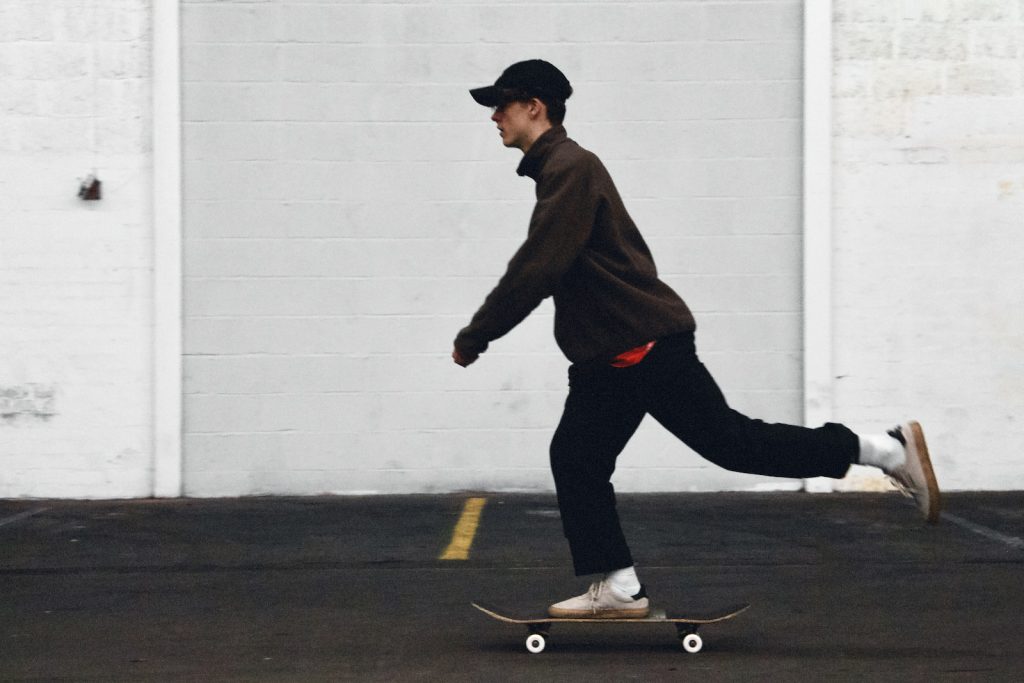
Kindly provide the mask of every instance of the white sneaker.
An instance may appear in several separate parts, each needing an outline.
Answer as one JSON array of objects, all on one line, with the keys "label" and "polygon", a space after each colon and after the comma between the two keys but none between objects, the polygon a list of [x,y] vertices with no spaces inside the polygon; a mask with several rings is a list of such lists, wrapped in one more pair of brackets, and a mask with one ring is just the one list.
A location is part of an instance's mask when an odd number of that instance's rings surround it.
[{"label": "white sneaker", "polygon": [[917,421],[909,421],[888,432],[890,436],[898,440],[904,447],[906,455],[905,462],[885,472],[905,495],[914,499],[928,523],[938,523],[941,509],[941,497],[922,429]]},{"label": "white sneaker", "polygon": [[621,592],[605,580],[591,583],[588,593],[551,605],[548,609],[549,616],[560,618],[591,618],[595,619],[608,618],[642,618],[647,616],[650,610],[648,598],[643,586],[637,595],[629,596]]}]

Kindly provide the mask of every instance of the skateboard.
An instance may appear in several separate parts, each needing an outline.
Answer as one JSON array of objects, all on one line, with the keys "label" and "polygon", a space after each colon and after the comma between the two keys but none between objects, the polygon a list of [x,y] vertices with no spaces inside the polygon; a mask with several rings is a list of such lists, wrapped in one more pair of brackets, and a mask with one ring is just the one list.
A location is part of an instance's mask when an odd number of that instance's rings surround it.
[{"label": "skateboard", "polygon": [[701,626],[731,619],[747,610],[750,604],[738,604],[717,609],[691,613],[687,616],[668,616],[664,609],[652,609],[647,617],[619,618],[578,618],[552,617],[547,615],[527,614],[506,609],[482,602],[472,602],[473,606],[494,619],[508,623],[521,624],[527,626],[529,633],[525,641],[526,650],[536,655],[545,649],[549,635],[551,623],[587,623],[591,624],[620,623],[670,623],[675,625],[680,643],[685,651],[692,654],[700,652],[703,647],[703,640],[697,632]]}]

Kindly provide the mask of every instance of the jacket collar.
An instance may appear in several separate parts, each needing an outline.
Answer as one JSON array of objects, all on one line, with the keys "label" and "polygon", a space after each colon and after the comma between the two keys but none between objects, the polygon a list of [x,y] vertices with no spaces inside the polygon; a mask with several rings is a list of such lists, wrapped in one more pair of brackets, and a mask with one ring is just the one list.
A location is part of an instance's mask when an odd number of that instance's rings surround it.
[{"label": "jacket collar", "polygon": [[517,169],[517,174],[521,176],[528,176],[535,180],[539,176],[549,152],[553,147],[567,139],[567,134],[563,125],[557,125],[548,130],[537,139],[524,156]]}]

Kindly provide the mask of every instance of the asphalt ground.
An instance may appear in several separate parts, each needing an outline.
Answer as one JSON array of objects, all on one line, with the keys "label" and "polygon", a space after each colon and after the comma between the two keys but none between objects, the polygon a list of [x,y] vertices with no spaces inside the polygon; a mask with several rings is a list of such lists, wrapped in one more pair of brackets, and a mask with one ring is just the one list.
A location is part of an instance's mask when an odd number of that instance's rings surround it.
[{"label": "asphalt ground", "polygon": [[[1024,669],[1024,493],[953,494],[946,497],[946,515],[940,525],[927,527],[898,494],[703,494],[619,496],[624,527],[655,606],[682,611],[748,601],[752,608],[732,621],[703,628],[704,650],[696,655],[683,652],[670,625],[556,624],[543,654],[526,653],[526,628],[494,621],[469,606],[472,599],[538,608],[586,589],[587,582],[572,575],[553,496],[480,493],[441,496],[84,502],[25,500],[0,502],[0,681],[479,681],[686,680],[1023,680]],[[476,528],[461,522],[470,498],[481,498]],[[463,544],[466,559],[439,559],[454,540]]]}]

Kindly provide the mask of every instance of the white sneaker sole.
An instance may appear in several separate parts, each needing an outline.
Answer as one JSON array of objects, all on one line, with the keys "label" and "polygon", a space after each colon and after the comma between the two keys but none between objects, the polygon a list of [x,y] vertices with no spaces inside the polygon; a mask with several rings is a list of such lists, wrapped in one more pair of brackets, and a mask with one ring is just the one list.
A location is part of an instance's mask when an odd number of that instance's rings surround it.
[{"label": "white sneaker sole", "polygon": [[909,433],[905,434],[907,455],[907,470],[918,493],[910,493],[921,509],[928,523],[934,524],[939,521],[941,512],[941,496],[921,425],[915,421],[910,421],[904,426]]}]

